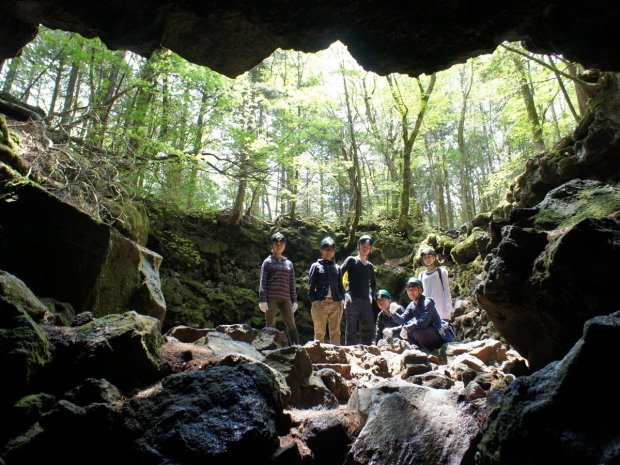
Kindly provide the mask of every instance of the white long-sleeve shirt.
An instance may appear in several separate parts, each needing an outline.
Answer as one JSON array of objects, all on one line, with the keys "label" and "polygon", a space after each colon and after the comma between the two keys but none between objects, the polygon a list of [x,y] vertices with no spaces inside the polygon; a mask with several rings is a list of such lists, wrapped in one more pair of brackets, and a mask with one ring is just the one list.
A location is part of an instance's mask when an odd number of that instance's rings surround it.
[{"label": "white long-sleeve shirt", "polygon": [[[433,299],[438,312],[440,316],[443,320],[450,320],[451,318],[453,308],[449,284],[449,278],[446,269],[442,267],[438,267],[432,272],[424,271],[420,273],[419,278],[422,281],[424,289],[424,295]],[[443,282],[443,286],[439,276],[438,273],[442,273]]]}]

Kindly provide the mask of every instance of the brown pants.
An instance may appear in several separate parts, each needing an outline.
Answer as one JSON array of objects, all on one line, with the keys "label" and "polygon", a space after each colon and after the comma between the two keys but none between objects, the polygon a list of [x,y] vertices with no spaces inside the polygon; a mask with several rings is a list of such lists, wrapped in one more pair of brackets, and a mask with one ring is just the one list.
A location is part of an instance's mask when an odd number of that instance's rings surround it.
[{"label": "brown pants", "polygon": [[341,332],[340,328],[343,312],[341,301],[316,301],[312,302],[311,311],[314,329],[314,339],[323,343],[326,335],[326,326],[329,325],[329,336],[331,344],[339,345]]},{"label": "brown pants", "polygon": [[296,330],[296,326],[292,309],[292,304],[290,299],[276,298],[267,298],[268,309],[265,315],[267,327],[276,327],[276,318],[277,310],[279,309],[282,315],[283,321],[288,331]]}]

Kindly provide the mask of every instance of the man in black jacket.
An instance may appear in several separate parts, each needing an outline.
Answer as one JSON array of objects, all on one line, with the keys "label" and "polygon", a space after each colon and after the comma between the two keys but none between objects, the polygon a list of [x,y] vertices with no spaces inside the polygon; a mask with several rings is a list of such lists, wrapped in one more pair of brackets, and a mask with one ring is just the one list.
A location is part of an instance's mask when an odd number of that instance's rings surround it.
[{"label": "man in black jacket", "polygon": [[364,235],[359,238],[357,246],[358,250],[358,255],[348,257],[341,266],[341,272],[348,274],[347,292],[345,298],[346,327],[345,334],[345,345],[351,345],[360,344],[371,345],[374,338],[375,320],[372,308],[372,301],[376,287],[376,280],[373,264],[367,259],[372,250],[372,238],[368,235]]},{"label": "man in black jacket", "polygon": [[309,283],[308,294],[312,304],[311,308],[314,330],[314,339],[322,343],[324,342],[326,331],[326,326],[329,326],[329,335],[331,344],[340,345],[340,328],[343,312],[344,290],[339,266],[334,262],[335,250],[335,241],[330,237],[326,237],[320,242],[321,258],[311,265],[309,272]]}]

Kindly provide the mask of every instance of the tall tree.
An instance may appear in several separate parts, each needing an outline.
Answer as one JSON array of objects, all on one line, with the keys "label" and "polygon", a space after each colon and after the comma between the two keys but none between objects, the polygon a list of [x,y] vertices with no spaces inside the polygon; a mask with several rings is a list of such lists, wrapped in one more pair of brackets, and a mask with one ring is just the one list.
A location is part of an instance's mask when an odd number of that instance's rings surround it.
[{"label": "tall tree", "polygon": [[428,107],[428,103],[436,81],[436,73],[433,73],[430,77],[426,90],[419,77],[414,78],[419,90],[418,97],[418,103],[419,107],[417,115],[413,123],[410,118],[410,109],[406,101],[403,97],[401,86],[394,75],[388,75],[387,79],[396,108],[400,116],[401,130],[401,138],[403,143],[401,200],[398,226],[399,232],[409,235],[409,227],[410,200],[412,196],[411,181],[411,155],[414,144],[419,134],[422,123]]},{"label": "tall tree", "polygon": [[361,174],[359,156],[359,150],[355,128],[355,123],[353,109],[352,96],[345,66],[344,61],[340,61],[340,74],[342,78],[343,92],[343,96],[346,112],[346,126],[345,131],[348,137],[348,144],[344,141],[347,139],[343,137],[343,142],[341,146],[342,159],[347,163],[351,193],[349,203],[349,210],[346,224],[348,231],[347,248],[351,248],[356,242],[357,229],[362,212],[362,193]]},{"label": "tall tree", "polygon": [[460,67],[461,108],[459,117],[457,135],[459,158],[459,177],[462,219],[467,219],[472,218],[475,213],[474,199],[472,193],[472,182],[469,171],[470,162],[466,148],[464,135],[468,101],[472,87],[474,74],[473,61],[470,61],[470,69],[468,74],[466,64]]}]

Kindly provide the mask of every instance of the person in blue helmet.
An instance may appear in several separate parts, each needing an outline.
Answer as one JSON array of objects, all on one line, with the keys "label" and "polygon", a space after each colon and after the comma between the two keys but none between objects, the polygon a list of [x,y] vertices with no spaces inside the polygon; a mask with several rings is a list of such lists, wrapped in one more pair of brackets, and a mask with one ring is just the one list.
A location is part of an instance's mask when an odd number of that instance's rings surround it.
[{"label": "person in blue helmet", "polygon": [[376,280],[374,266],[368,259],[372,249],[372,237],[368,235],[362,235],[357,242],[358,255],[347,257],[341,266],[341,272],[348,275],[347,292],[345,296],[345,319],[346,323],[345,336],[345,345],[351,345],[360,344],[371,345],[374,339],[375,327],[375,320],[372,308],[372,302],[376,287]]},{"label": "person in blue helmet", "polygon": [[431,351],[440,348],[444,343],[439,331],[441,324],[441,319],[435,307],[433,299],[423,295],[423,283],[419,278],[413,277],[408,280],[406,286],[407,294],[411,301],[403,314],[393,313],[392,316],[395,322],[402,326],[399,334],[401,338],[426,350]]},{"label": "person in blue helmet", "polygon": [[295,278],[294,264],[283,255],[286,245],[286,238],[279,231],[271,236],[271,255],[264,260],[261,267],[259,290],[259,308],[265,315],[267,327],[275,327],[277,310],[279,309],[288,333],[290,344],[299,344],[299,337],[294,318],[294,314],[298,307]]}]

